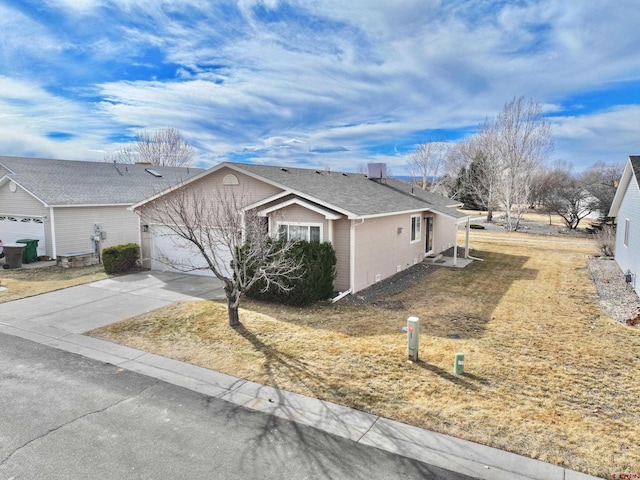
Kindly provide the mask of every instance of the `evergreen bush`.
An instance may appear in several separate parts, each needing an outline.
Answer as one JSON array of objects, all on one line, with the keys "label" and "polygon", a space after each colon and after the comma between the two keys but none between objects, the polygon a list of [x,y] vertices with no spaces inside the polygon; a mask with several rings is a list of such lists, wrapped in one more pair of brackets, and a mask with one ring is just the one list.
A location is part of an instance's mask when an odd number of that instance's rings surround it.
[{"label": "evergreen bush", "polygon": [[129,243],[105,248],[102,252],[102,259],[105,271],[108,274],[116,274],[127,273],[136,267],[139,256],[139,246],[134,243]]},{"label": "evergreen bush", "polygon": [[336,273],[336,258],[335,251],[330,243],[299,241],[289,253],[292,257],[300,261],[302,266],[298,275],[294,278],[283,279],[289,290],[285,292],[277,288],[265,289],[265,282],[258,282],[245,294],[250,298],[296,306],[306,306],[331,297]]}]

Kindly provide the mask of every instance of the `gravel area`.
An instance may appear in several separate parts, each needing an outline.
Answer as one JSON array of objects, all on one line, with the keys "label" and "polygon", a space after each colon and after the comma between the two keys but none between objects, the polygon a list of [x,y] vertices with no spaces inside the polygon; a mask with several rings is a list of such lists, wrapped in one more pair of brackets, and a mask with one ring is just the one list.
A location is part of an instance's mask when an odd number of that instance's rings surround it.
[{"label": "gravel area", "polygon": [[[391,277],[376,283],[358,292],[354,295],[349,295],[341,300],[342,303],[354,305],[372,304],[382,306],[389,309],[397,309],[402,308],[401,302],[388,300],[388,297],[400,292],[418,283],[426,276],[440,268],[448,268],[440,266],[436,263],[422,262],[405,269]],[[453,246],[449,249],[441,254],[444,256],[453,257],[454,253]],[[458,246],[458,255],[461,259],[464,255],[464,248]]]},{"label": "gravel area", "polygon": [[403,308],[402,302],[398,301],[389,301],[388,297],[400,292],[418,283],[425,277],[439,268],[446,268],[433,264],[423,262],[412,266],[398,273],[391,277],[376,283],[365,289],[358,292],[354,295],[349,295],[340,300],[341,303],[353,305],[357,305],[372,304],[382,306],[389,309],[399,309]]},{"label": "gravel area", "polygon": [[624,281],[623,273],[617,264],[612,258],[606,257],[589,257],[588,264],[591,275],[597,289],[601,308],[613,319],[624,324],[626,319],[632,316],[640,306],[640,299],[631,286]]}]

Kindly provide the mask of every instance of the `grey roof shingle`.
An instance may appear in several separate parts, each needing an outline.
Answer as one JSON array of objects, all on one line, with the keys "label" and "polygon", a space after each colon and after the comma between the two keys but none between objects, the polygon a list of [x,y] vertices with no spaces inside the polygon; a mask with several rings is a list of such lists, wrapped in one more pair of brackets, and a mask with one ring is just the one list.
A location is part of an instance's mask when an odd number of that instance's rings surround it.
[{"label": "grey roof shingle", "polygon": [[629,158],[631,163],[633,172],[639,183],[640,181],[640,156],[630,156]]},{"label": "grey roof shingle", "polygon": [[339,211],[346,212],[358,217],[374,216],[394,213],[429,209],[456,218],[465,218],[466,215],[450,207],[458,203],[443,196],[412,187],[409,183],[396,179],[373,180],[362,174],[337,172],[299,168],[285,168],[253,164],[227,163],[237,169],[263,178],[279,186],[302,194],[332,207]]},{"label": "grey roof shingle", "polygon": [[[110,163],[34,158],[0,156],[0,165],[14,173],[3,172],[0,177],[7,175],[49,206],[131,204],[138,202],[175,184],[201,173],[204,169],[177,167],[163,167],[147,165]],[[152,169],[160,173],[163,177],[156,177],[145,170]]]}]

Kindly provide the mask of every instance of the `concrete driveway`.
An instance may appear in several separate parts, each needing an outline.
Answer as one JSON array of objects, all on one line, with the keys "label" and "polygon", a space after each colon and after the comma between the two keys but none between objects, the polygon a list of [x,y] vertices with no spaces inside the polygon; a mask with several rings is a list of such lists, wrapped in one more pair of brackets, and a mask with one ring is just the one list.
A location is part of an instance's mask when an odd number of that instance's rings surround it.
[{"label": "concrete driveway", "polygon": [[60,330],[70,333],[80,333],[144,313],[177,302],[198,299],[221,299],[225,297],[221,281],[215,278],[175,273],[149,271],[115,277],[88,284],[68,288],[28,298],[0,304],[0,323],[45,334],[52,333],[51,329]]}]

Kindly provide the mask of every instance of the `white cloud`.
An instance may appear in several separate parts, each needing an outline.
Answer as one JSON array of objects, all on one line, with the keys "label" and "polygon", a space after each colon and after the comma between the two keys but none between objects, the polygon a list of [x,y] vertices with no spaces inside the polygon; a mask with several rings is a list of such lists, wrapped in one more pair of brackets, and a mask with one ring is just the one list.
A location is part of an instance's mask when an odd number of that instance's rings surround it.
[{"label": "white cloud", "polygon": [[567,160],[580,167],[588,166],[598,161],[602,161],[606,163],[621,163],[630,155],[640,154],[640,138],[637,127],[640,123],[640,105],[632,105],[613,108],[609,110],[588,115],[564,117],[555,117],[552,122],[554,134],[556,138],[556,157]]},{"label": "white cloud", "polygon": [[[119,147],[108,139],[140,128],[177,127],[199,148],[206,163],[252,151],[260,154],[261,161],[351,163],[384,158],[398,166],[403,156],[376,153],[376,144],[415,144],[420,131],[467,129],[496,114],[512,96],[526,95],[542,103],[547,114],[562,115],[568,98],[612,83],[639,79],[640,52],[635,42],[640,5],[636,0],[593,0],[584,5],[558,0],[510,2],[411,0],[386,1],[354,0],[303,1],[243,0],[238,2],[172,1],[47,0],[46,4],[66,13],[68,26],[78,26],[59,31],[34,17],[0,5],[0,27],[8,21],[15,29],[0,28],[0,65],[6,76],[0,96],[0,127],[50,152],[67,152],[72,144],[81,152]],[[559,154],[577,164],[603,154],[601,145],[613,150],[629,143],[628,127],[623,126],[621,110],[635,119],[635,106],[554,118]],[[170,72],[152,68],[146,79],[118,74],[162,62],[171,63]],[[73,137],[63,141],[45,136],[50,132],[73,131]],[[17,151],[23,148],[0,140],[0,146]],[[266,22],[261,13],[273,16]]]}]

